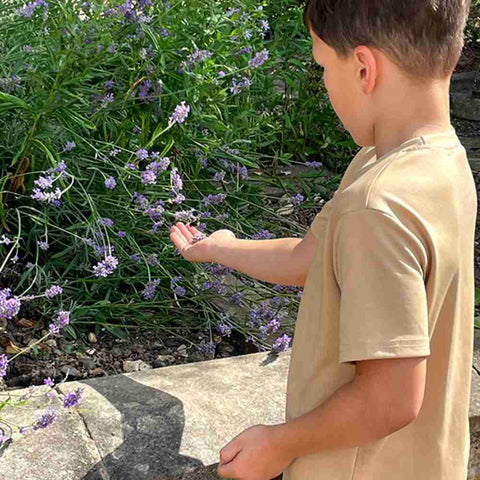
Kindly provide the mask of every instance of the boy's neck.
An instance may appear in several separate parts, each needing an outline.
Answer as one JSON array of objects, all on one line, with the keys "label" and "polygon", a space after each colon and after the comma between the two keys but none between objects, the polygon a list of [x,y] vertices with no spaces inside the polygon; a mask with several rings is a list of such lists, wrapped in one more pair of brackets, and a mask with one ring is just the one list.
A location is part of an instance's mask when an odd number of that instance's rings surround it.
[{"label": "boy's neck", "polygon": [[409,140],[423,135],[447,132],[451,129],[449,95],[450,78],[433,82],[426,85],[411,85],[407,82],[400,84],[384,93],[380,102],[381,110],[374,125],[374,133],[376,153],[378,159]]}]

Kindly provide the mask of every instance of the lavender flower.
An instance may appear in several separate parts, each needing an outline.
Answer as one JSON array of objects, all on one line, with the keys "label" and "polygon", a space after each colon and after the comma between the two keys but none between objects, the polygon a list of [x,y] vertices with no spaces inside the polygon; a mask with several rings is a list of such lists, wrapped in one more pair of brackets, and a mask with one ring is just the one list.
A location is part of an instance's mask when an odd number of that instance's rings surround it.
[{"label": "lavender flower", "polygon": [[227,194],[209,194],[208,196],[203,199],[204,204],[207,208],[210,204],[214,205],[218,205],[222,203],[226,198]]},{"label": "lavender flower", "polygon": [[0,244],[4,244],[7,245],[11,244],[12,241],[7,237],[6,236],[5,234],[2,234],[2,239],[0,240]]},{"label": "lavender flower", "polygon": [[34,194],[31,195],[31,198],[34,199],[48,203],[51,203],[55,205],[55,206],[59,206],[59,200],[61,197],[62,193],[60,189],[56,188],[54,192],[42,192],[38,189],[33,190]]},{"label": "lavender flower", "polygon": [[109,153],[109,155],[114,157],[120,153],[121,153],[121,149],[113,148],[115,149],[112,149]]},{"label": "lavender flower", "polygon": [[54,178],[50,176],[45,177],[41,176],[36,180],[34,180],[34,184],[38,185],[41,190],[44,190],[53,186]]},{"label": "lavender flower", "polygon": [[219,331],[222,336],[230,336],[231,334],[231,327],[223,323],[219,323],[221,324],[217,325],[217,331]]},{"label": "lavender flower", "polygon": [[269,232],[268,230],[263,229],[253,235],[252,238],[253,239],[257,240],[266,239],[270,239],[275,238],[275,235]]},{"label": "lavender flower", "polygon": [[123,238],[126,236],[126,232],[124,231],[118,231],[117,233],[118,237]]},{"label": "lavender flower", "polygon": [[65,171],[67,167],[66,163],[64,161],[60,161],[55,169],[53,169],[54,172],[61,173],[65,172]]},{"label": "lavender flower", "polygon": [[21,303],[18,297],[11,296],[11,288],[6,288],[1,290],[0,291],[0,319],[10,319],[17,315],[20,309]]},{"label": "lavender flower", "polygon": [[43,415],[39,417],[33,427],[33,430],[44,429],[56,422],[58,421],[58,415],[57,411],[53,408],[51,407],[47,407],[46,411]]},{"label": "lavender flower", "polygon": [[97,277],[105,277],[113,273],[117,267],[119,262],[117,258],[110,255],[107,255],[104,261],[100,262],[95,266],[93,268],[94,272]]},{"label": "lavender flower", "polygon": [[103,218],[101,218],[98,223],[100,224],[98,225],[104,225],[108,227],[113,227],[114,223],[115,222],[111,219],[107,217]]},{"label": "lavender flower", "polygon": [[171,116],[169,120],[169,126],[173,124],[174,122],[183,123],[185,120],[190,110],[190,106],[186,105],[184,100],[182,101],[180,105],[177,105],[174,112]]},{"label": "lavender flower", "polygon": [[43,6],[44,10],[43,15],[45,19],[48,14],[48,10],[49,4],[44,0],[35,0],[26,4],[22,7],[16,10],[16,14],[25,18],[29,18],[33,16],[34,13],[37,8]]},{"label": "lavender flower", "polygon": [[269,53],[267,49],[264,49],[260,52],[256,53],[253,59],[249,61],[249,64],[250,68],[257,68],[261,66],[269,57]]},{"label": "lavender flower", "polygon": [[44,380],[43,384],[50,386],[50,387],[54,387],[54,383],[50,377],[49,377],[45,379]]},{"label": "lavender flower", "polygon": [[66,311],[59,311],[53,323],[49,325],[49,329],[52,334],[58,334],[62,328],[68,324],[70,320],[69,315],[70,317],[70,312]]},{"label": "lavender flower", "polygon": [[27,53],[31,53],[32,49],[33,48],[29,45],[24,45],[23,47],[23,51]]},{"label": "lavender flower", "polygon": [[278,353],[282,351],[286,351],[289,348],[291,339],[287,334],[284,334],[284,335],[278,338],[274,343],[272,347],[273,351]]},{"label": "lavender flower", "polygon": [[146,170],[141,173],[141,181],[143,185],[156,184],[157,178],[156,173],[152,170]]},{"label": "lavender flower", "polygon": [[45,292],[45,296],[48,298],[52,298],[57,295],[59,295],[63,293],[63,291],[62,287],[55,285],[53,285],[53,286],[46,290]]},{"label": "lavender flower", "polygon": [[112,190],[115,188],[116,184],[115,178],[112,176],[109,177],[109,178],[105,180],[105,185],[108,189]]},{"label": "lavender flower", "polygon": [[7,357],[5,354],[0,354],[0,377],[5,377],[6,375],[6,371],[8,366],[8,362]]},{"label": "lavender flower", "polygon": [[156,289],[160,282],[160,279],[156,279],[154,280],[146,283],[145,286],[144,290],[142,292],[144,299],[152,299],[154,298]]},{"label": "lavender flower", "polygon": [[145,149],[140,149],[135,152],[135,153],[138,159],[141,160],[147,159],[149,156],[149,154],[147,150]]},{"label": "lavender flower", "polygon": [[296,195],[290,198],[290,202],[291,201],[293,205],[300,205],[305,199],[303,195],[301,194],[296,194]]},{"label": "lavender flower", "polygon": [[229,300],[232,304],[240,306],[241,304],[241,299],[244,298],[244,294],[243,294],[240,292],[235,292],[234,294],[229,297]]},{"label": "lavender flower", "polygon": [[133,254],[132,253],[131,258],[134,262],[139,262],[140,260],[140,256],[137,254]]},{"label": "lavender flower", "polygon": [[74,407],[78,405],[81,401],[82,399],[83,393],[85,389],[84,387],[79,387],[73,392],[69,392],[63,396],[63,406],[66,408]]},{"label": "lavender flower", "polygon": [[323,164],[322,162],[310,161],[306,161],[305,164],[307,166],[315,168],[319,168],[319,167],[323,166]]},{"label": "lavender flower", "polygon": [[211,354],[215,353],[216,347],[215,343],[213,342],[206,342],[208,343],[203,342],[197,347],[200,352],[204,354]]},{"label": "lavender flower", "polygon": [[200,62],[206,59],[211,57],[213,55],[211,51],[205,50],[200,50],[197,48],[192,54],[188,56],[187,66],[188,65],[192,65],[192,64]]},{"label": "lavender flower", "polygon": [[49,246],[47,242],[45,241],[37,241],[37,243],[40,248],[41,249],[45,251],[48,250]]},{"label": "lavender flower", "polygon": [[232,80],[232,87],[229,88],[234,95],[239,93],[243,90],[249,88],[251,84],[250,80],[246,77],[243,77],[241,81],[237,83],[237,81],[234,77]]},{"label": "lavender flower", "polygon": [[227,172],[223,171],[221,172],[216,172],[214,176],[214,181],[223,181],[226,173]]},{"label": "lavender flower", "polygon": [[69,141],[65,144],[63,152],[69,152],[75,148],[76,146],[75,142],[71,141]]}]

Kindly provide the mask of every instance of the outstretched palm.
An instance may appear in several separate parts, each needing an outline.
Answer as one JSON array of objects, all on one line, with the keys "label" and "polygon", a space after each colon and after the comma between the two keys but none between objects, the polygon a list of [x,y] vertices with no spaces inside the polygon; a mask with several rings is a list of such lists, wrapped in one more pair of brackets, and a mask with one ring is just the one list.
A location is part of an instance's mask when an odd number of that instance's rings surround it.
[{"label": "outstretched palm", "polygon": [[233,232],[225,229],[216,231],[196,243],[192,243],[192,238],[196,235],[203,235],[196,227],[184,225],[181,221],[171,227],[170,238],[185,259],[194,262],[211,262],[215,261],[213,257],[213,246],[221,243],[230,241],[236,238]]}]

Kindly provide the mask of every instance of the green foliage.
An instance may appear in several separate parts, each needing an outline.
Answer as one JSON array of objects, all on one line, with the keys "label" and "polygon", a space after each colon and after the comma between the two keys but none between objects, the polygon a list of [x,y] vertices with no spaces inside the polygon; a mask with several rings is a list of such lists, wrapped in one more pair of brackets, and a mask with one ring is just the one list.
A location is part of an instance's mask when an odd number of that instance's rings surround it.
[{"label": "green foliage", "polygon": [[[263,228],[280,237],[304,235],[306,227],[277,213],[277,199],[264,195],[264,185],[278,185],[290,196],[300,192],[286,190],[277,167],[315,160],[341,174],[355,147],[336,119],[311,61],[311,40],[303,25],[299,2],[283,0],[262,6],[257,0],[231,1],[180,0],[154,3],[132,18],[120,13],[109,14],[100,0],[90,2],[91,9],[74,0],[50,0],[47,14],[39,7],[28,19],[17,13],[23,4],[15,1],[0,6],[0,148],[2,152],[0,219],[6,235],[14,238],[13,245],[0,245],[2,283],[18,295],[35,294],[28,307],[44,316],[48,325],[57,309],[72,310],[72,322],[64,331],[73,339],[91,322],[122,338],[126,326],[212,328],[222,320],[252,337],[265,348],[280,334],[293,332],[291,323],[266,336],[245,319],[225,317],[213,300],[253,290],[267,301],[278,295],[284,299],[276,314],[293,316],[298,305],[297,288],[277,290],[265,282],[253,282],[236,272],[237,287],[225,284],[224,275],[214,276],[205,266],[182,260],[169,238],[169,225],[193,214],[192,222],[209,232],[226,227],[240,237],[251,238]],[[305,201],[295,209],[318,210],[319,188],[326,188],[322,170],[312,171],[304,191]],[[31,198],[40,176],[55,178],[50,191],[60,188],[59,205]],[[157,173],[155,183],[145,183],[143,175],[152,166],[153,152],[157,160],[167,157],[169,167]],[[118,259],[118,266],[106,276],[96,276],[93,268],[110,255]],[[184,122],[168,122],[181,101],[191,108]],[[43,292],[54,283],[65,290],[60,300],[44,298]],[[183,185],[184,202],[175,193],[174,169],[178,169]],[[180,275],[185,297],[173,292],[172,281]],[[268,59],[256,67],[250,63],[255,55],[267,51]],[[206,197],[224,193],[225,201],[206,206]],[[158,280],[152,299],[146,295],[145,285]],[[245,309],[259,307],[245,297],[241,302]],[[146,148],[151,157],[141,160],[136,152]],[[112,190],[104,183],[112,176],[117,184]],[[244,85],[237,95],[233,90],[235,81]],[[214,174],[224,172],[224,181],[213,179]],[[212,53],[197,62],[200,51]],[[113,226],[102,224],[104,217],[113,220]],[[39,247],[38,241],[47,242],[48,251]],[[215,282],[216,288],[207,288],[205,282]],[[110,2],[112,8],[125,2]]]}]

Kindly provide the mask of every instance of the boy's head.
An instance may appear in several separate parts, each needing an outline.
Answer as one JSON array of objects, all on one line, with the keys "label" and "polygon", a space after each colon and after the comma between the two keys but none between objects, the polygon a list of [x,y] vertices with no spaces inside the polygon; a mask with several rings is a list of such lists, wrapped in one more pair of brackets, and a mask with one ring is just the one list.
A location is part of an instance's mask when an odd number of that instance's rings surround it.
[{"label": "boy's head", "polygon": [[313,57],[325,70],[325,84],[335,110],[358,144],[363,145],[373,145],[371,127],[375,122],[381,95],[387,96],[388,86],[409,84],[416,85],[440,83],[448,81],[459,59],[463,45],[463,34],[471,0],[308,0],[304,10],[304,22],[313,38]]}]

